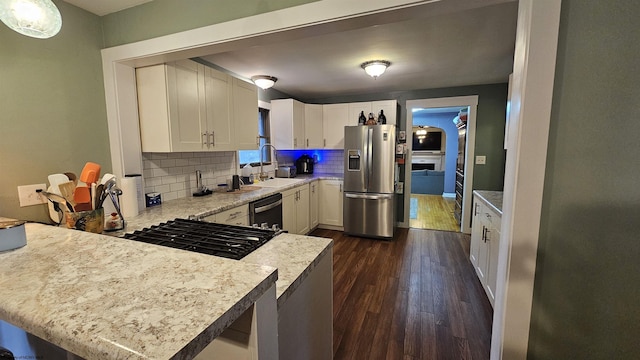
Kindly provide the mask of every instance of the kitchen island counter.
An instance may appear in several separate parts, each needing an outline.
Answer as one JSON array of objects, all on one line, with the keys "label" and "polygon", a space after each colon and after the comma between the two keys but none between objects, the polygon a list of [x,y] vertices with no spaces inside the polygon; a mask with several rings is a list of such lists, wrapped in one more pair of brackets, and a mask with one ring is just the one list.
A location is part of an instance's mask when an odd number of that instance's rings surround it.
[{"label": "kitchen island counter", "polygon": [[0,254],[0,318],[68,351],[88,359],[144,359],[192,358],[265,294],[269,296],[277,277],[277,269],[271,267],[146,244],[119,238],[36,224],[26,224],[27,246]]}]

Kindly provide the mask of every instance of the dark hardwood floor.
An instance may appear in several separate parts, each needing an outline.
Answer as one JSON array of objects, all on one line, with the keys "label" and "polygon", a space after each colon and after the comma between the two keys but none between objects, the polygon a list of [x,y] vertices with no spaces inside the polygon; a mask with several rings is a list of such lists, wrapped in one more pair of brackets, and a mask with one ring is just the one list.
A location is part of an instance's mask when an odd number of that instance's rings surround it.
[{"label": "dark hardwood floor", "polygon": [[469,249],[469,236],[461,233],[415,229],[399,229],[395,239],[391,241],[385,241],[346,236],[340,232],[320,229],[313,232],[313,236],[329,237],[334,239],[334,359],[489,359],[491,333],[492,309],[468,259]]}]

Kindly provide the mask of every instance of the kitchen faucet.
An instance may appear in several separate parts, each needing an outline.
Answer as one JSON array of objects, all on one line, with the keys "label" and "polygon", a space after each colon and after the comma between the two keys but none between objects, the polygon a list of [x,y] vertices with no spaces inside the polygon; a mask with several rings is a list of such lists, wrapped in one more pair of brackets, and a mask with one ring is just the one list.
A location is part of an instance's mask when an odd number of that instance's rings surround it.
[{"label": "kitchen faucet", "polygon": [[263,149],[267,146],[268,146],[272,147],[275,152],[275,167],[277,170],[277,162],[278,164],[277,157],[277,150],[274,145],[273,145],[269,143],[264,143],[260,148],[260,171],[259,178],[262,182],[268,178],[267,172],[266,174],[263,170]]}]

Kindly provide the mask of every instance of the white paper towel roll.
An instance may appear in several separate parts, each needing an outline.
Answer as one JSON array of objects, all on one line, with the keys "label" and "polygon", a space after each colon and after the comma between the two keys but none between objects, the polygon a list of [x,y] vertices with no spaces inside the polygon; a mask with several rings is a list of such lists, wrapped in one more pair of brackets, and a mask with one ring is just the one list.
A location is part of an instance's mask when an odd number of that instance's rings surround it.
[{"label": "white paper towel roll", "polygon": [[120,180],[120,187],[122,191],[122,194],[120,198],[120,204],[122,213],[125,220],[129,219],[132,217],[137,216],[139,211],[137,193],[137,185],[135,177],[125,177]]},{"label": "white paper towel roll", "polygon": [[136,179],[136,187],[137,191],[136,194],[138,202],[138,208],[143,210],[146,206],[145,202],[144,189],[142,178],[142,175],[138,174],[128,174],[124,176],[127,177],[131,177],[135,179]]}]

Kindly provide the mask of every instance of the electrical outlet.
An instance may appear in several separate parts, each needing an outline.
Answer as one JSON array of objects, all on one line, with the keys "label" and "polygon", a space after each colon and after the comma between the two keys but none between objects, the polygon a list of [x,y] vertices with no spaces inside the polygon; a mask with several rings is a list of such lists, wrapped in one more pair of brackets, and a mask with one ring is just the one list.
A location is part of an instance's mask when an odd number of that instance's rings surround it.
[{"label": "electrical outlet", "polygon": [[475,163],[479,165],[483,165],[486,164],[486,156],[476,156],[476,159]]},{"label": "electrical outlet", "polygon": [[46,190],[46,184],[42,184],[26,185],[22,186],[18,186],[18,192],[20,207],[30,206],[35,205],[46,204],[47,200],[45,196],[35,191],[38,190]]}]

